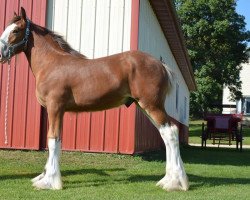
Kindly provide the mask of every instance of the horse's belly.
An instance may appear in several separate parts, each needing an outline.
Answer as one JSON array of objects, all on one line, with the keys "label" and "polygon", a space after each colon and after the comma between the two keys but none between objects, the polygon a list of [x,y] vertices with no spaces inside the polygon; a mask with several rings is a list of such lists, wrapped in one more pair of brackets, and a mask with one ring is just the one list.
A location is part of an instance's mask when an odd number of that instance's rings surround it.
[{"label": "horse's belly", "polygon": [[113,94],[114,95],[110,94],[112,95],[109,95],[97,98],[87,97],[76,100],[74,103],[68,106],[67,111],[79,112],[86,111],[86,112],[93,111],[98,111],[105,110],[120,106],[121,105],[126,103],[126,101],[127,97]]}]

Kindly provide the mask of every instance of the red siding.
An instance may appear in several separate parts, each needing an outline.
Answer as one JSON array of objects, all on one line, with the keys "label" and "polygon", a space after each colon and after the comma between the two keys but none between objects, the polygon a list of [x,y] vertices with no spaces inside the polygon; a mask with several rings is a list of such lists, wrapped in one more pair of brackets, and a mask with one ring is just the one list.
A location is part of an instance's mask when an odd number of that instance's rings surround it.
[{"label": "red siding", "polygon": [[135,114],[134,110],[136,106],[132,106],[128,110],[125,106],[118,108],[99,112],[85,113],[80,113],[76,114],[72,113],[66,113],[64,117],[62,136],[62,149],[67,150],[77,150],[89,152],[98,152],[121,153],[125,153],[129,154],[133,153],[134,149],[134,136]]},{"label": "red siding", "polygon": [[[65,150],[78,150],[88,152],[105,152],[131,154],[148,150],[159,149],[162,145],[161,139],[157,130],[134,104],[129,107],[131,108],[122,107],[100,112],[72,114],[74,113],[66,113],[64,117],[62,136],[62,148]],[[7,64],[1,66],[0,71],[0,135],[0,148],[35,149],[41,149],[46,148],[46,138],[48,126],[46,111],[40,107],[35,98],[35,80],[23,53],[12,59],[11,64],[11,71],[8,118],[8,145],[4,145],[4,121],[7,72]],[[12,16],[14,11],[19,12],[21,5],[26,9],[27,13],[31,20],[40,25],[45,27],[46,11],[46,0],[0,0],[0,32],[2,32],[8,21]],[[140,0],[132,0],[131,43],[130,42],[131,50],[138,50],[138,45],[139,6]],[[178,123],[181,133],[187,131],[187,127],[183,126],[182,124]],[[181,141],[186,141],[186,135],[180,135]]]},{"label": "red siding", "polygon": [[[4,145],[4,124],[5,104],[7,77],[7,64],[1,65],[0,74],[1,79],[0,80],[0,110],[1,108],[0,117],[0,148],[36,149],[39,149],[40,131],[41,106],[37,102],[35,96],[35,79],[28,65],[25,55],[22,52],[22,54],[12,58],[11,63],[11,70],[9,94],[8,113],[8,144]],[[46,6],[46,1],[42,0],[0,0],[0,32],[2,33],[5,28],[8,24],[8,22],[13,16],[14,11],[18,13],[22,5],[26,10],[28,16],[36,23],[45,26]]]}]

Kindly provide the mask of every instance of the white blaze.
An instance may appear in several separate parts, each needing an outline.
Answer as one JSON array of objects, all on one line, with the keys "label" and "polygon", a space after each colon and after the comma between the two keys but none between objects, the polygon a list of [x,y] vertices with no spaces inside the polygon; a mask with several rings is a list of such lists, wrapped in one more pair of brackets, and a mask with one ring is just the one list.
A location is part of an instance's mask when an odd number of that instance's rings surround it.
[{"label": "white blaze", "polygon": [[[6,42],[7,43],[8,43],[8,39],[10,34],[14,29],[17,25],[14,23],[13,23],[7,27],[2,34],[0,38],[2,40]],[[3,43],[0,42],[0,50],[2,47]]]}]

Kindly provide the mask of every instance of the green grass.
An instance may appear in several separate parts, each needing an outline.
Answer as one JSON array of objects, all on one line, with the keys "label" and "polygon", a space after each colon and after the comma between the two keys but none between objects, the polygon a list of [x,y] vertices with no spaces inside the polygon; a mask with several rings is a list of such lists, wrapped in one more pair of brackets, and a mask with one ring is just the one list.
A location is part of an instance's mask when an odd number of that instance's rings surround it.
[{"label": "green grass", "polygon": [[214,148],[202,149],[199,147],[181,147],[181,152],[185,166],[190,182],[190,190],[187,192],[167,192],[155,186],[155,183],[164,175],[165,167],[165,151],[149,153],[142,155],[134,156],[130,156],[106,154],[90,154],[78,152],[62,152],[61,167],[64,185],[64,189],[60,191],[51,191],[35,190],[31,185],[30,179],[39,174],[43,169],[47,156],[47,152],[25,151],[12,151],[0,150],[0,199],[68,199],[96,199],[116,199],[123,200],[134,199],[138,200],[143,199],[186,199],[184,200],[207,199],[215,200],[222,199],[240,199],[242,200],[249,199],[250,193],[250,150],[245,150],[241,153],[231,149]]},{"label": "green grass", "polygon": [[[201,138],[200,138],[202,131],[202,124],[203,122],[206,123],[202,120],[196,120],[194,121],[190,121],[189,126],[189,143],[197,144],[201,144]],[[243,143],[243,147],[244,149],[244,145],[250,145],[250,128],[244,127],[243,128],[243,136],[244,138]],[[207,144],[212,144],[212,142],[211,140],[207,140]],[[235,145],[235,141],[233,141],[232,144]]]}]

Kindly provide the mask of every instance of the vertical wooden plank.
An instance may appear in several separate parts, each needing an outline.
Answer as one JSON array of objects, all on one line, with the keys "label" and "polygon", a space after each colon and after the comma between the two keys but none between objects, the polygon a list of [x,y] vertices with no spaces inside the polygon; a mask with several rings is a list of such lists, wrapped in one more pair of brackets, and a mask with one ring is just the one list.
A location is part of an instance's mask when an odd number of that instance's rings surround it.
[{"label": "vertical wooden plank", "polygon": [[124,14],[123,31],[123,51],[127,51],[130,50],[130,46],[131,32],[131,17],[132,19],[131,10],[132,0],[126,1],[128,0],[124,0]]},{"label": "vertical wooden plank", "polygon": [[66,39],[67,27],[68,19],[67,21],[68,15],[68,8],[69,0],[54,0],[55,2],[55,6],[53,22],[53,30],[58,33],[65,37]]},{"label": "vertical wooden plank", "polygon": [[124,18],[123,20],[124,14],[124,0],[119,0],[121,1],[111,1],[110,10],[110,15],[109,24],[110,29],[109,32],[109,38],[108,55],[111,55],[120,52],[122,52],[123,48],[123,35],[124,29],[123,31],[123,26]]},{"label": "vertical wooden plank", "polygon": [[138,50],[138,44],[139,28],[139,16],[140,4],[140,0],[130,0],[132,1],[131,12],[131,32],[130,49],[133,50]]},{"label": "vertical wooden plank", "polygon": [[77,125],[76,143],[76,147],[74,147],[78,150],[85,151],[90,151],[90,141],[91,123],[91,113],[79,113],[77,117],[78,122]]},{"label": "vertical wooden plank", "polygon": [[105,131],[105,127],[106,111],[103,111],[99,112],[94,112],[90,115],[92,115],[91,120],[91,125],[90,142],[90,151],[101,152],[103,151],[104,137]]},{"label": "vertical wooden plank", "polygon": [[127,108],[124,106],[121,107],[120,121],[119,140],[118,138],[119,146],[118,152],[120,153],[129,154],[133,154],[135,151],[135,116],[136,106],[137,105],[133,104],[128,108]]},{"label": "vertical wooden plank", "polygon": [[110,1],[104,0],[98,0],[96,4],[96,16],[95,33],[94,56],[95,58],[100,57],[106,56],[108,54],[108,50],[109,30],[109,13],[110,9],[109,5]]},{"label": "vertical wooden plank", "polygon": [[96,0],[83,0],[82,10],[81,31],[81,39],[80,52],[89,58],[93,58],[94,54],[94,46],[95,32],[96,12]]},{"label": "vertical wooden plank", "polygon": [[82,4],[82,0],[75,0],[73,1],[69,1],[68,19],[67,38],[68,43],[72,46],[72,48],[78,51],[79,51],[81,42],[81,24]]},{"label": "vertical wooden plank", "polygon": [[107,110],[106,112],[105,129],[104,147],[103,151],[105,152],[114,153],[118,153],[118,141],[119,137],[120,119],[120,108],[116,108],[116,109]]},{"label": "vertical wooden plank", "polygon": [[75,113],[65,113],[64,118],[63,124],[62,139],[62,148],[66,150],[75,149],[76,132],[77,130],[77,117]]},{"label": "vertical wooden plank", "polygon": [[[1,63],[0,68],[1,66],[0,71],[0,129],[1,133],[5,133],[4,132],[4,115],[5,111],[4,104],[4,87],[6,81],[5,77],[4,68],[6,68],[6,65],[2,65]],[[3,0],[1,1],[0,2],[0,33],[2,33],[3,32],[5,28],[6,14],[6,8],[7,0]],[[0,147],[2,147],[6,146],[4,143],[5,137],[4,139],[4,134],[2,134],[0,137]]]}]

